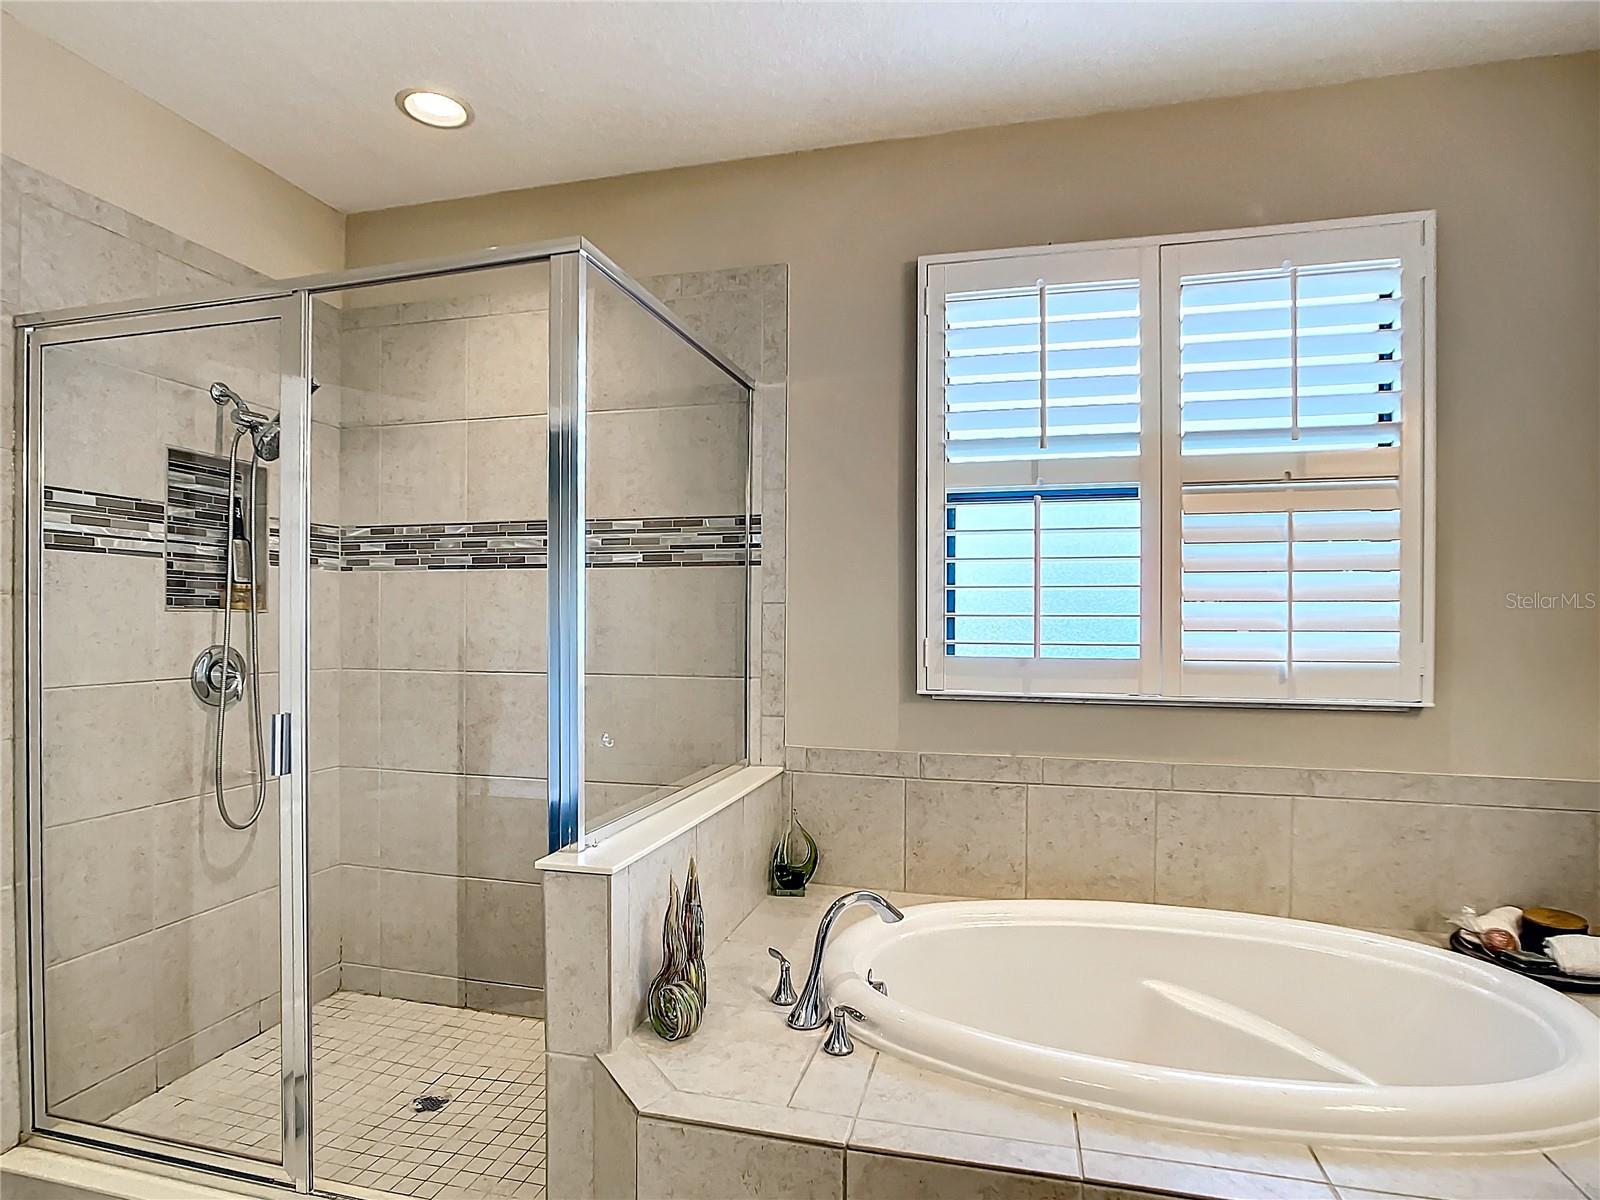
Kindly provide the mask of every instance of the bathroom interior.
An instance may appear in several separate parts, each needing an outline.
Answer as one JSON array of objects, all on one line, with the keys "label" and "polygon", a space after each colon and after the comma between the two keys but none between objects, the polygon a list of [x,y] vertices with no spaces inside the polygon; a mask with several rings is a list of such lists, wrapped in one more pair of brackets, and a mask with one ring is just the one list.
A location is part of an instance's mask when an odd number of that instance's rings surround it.
[{"label": "bathroom interior", "polygon": [[529,4],[9,0],[0,7],[0,527],[6,534],[0,914],[0,1186],[8,1200],[315,1195],[528,1200],[1135,1200],[1600,1200],[1600,7],[1590,3]]}]

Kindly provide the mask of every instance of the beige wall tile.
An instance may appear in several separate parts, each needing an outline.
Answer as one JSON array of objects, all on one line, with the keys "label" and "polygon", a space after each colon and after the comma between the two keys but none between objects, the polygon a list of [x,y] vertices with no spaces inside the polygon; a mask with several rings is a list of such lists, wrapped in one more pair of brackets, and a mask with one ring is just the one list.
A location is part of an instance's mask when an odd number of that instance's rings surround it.
[{"label": "beige wall tile", "polygon": [[547,1106],[547,1194],[552,1197],[588,1200],[595,1196],[594,1083],[595,1061],[589,1057],[552,1052],[546,1054]]},{"label": "beige wall tile", "polygon": [[464,675],[465,707],[465,768],[469,774],[543,778],[546,770],[548,684],[545,675],[523,674],[471,674]]},{"label": "beige wall tile", "polygon": [[732,514],[744,510],[746,481],[746,422],[743,410],[730,404],[704,407],[618,412],[592,412],[589,421],[587,502],[589,514],[599,519],[690,514]]},{"label": "beige wall tile", "polygon": [[545,876],[543,897],[545,909],[546,1038],[553,1055],[598,1053],[610,1047],[610,1010],[597,998],[609,996],[608,954],[602,950],[609,945],[610,910],[609,885],[607,877],[554,872]]},{"label": "beige wall tile", "polygon": [[[544,672],[547,660],[547,572],[542,570],[464,571],[465,621],[464,668],[469,671],[522,672]],[[593,610],[593,589],[599,576],[627,572],[590,572],[591,614]]]},{"label": "beige wall tile", "polygon": [[[743,686],[741,680],[705,677],[611,676],[589,674],[586,678],[586,762],[589,779],[612,782],[665,784],[677,781],[712,764],[731,764],[744,758],[746,734]],[[609,732],[614,744],[606,747],[600,739]],[[513,773],[543,774],[542,761],[538,771]]]},{"label": "beige wall tile", "polygon": [[544,986],[544,927],[543,894],[541,885],[469,878],[463,881],[464,917],[461,939],[462,973],[470,979],[532,987]]},{"label": "beige wall tile", "polygon": [[465,474],[466,466],[466,424],[463,420],[430,424],[384,426],[380,432],[380,458],[378,476],[379,516],[382,523],[430,523],[460,521],[466,518]]},{"label": "beige wall tile", "polygon": [[1156,865],[1155,896],[1156,902],[1286,915],[1289,904],[1291,801],[1285,797],[1173,792],[1158,794],[1156,809]]},{"label": "beige wall tile", "polygon": [[[253,827],[246,831],[235,831],[222,822],[212,794],[160,805],[146,812],[152,867],[154,924],[164,925],[256,893],[274,885],[279,877],[277,804],[267,804]],[[228,790],[223,797],[236,820],[248,816],[254,804],[253,787]]]},{"label": "beige wall tile", "polygon": [[473,521],[523,521],[544,519],[548,509],[547,465],[548,461],[547,420],[541,416],[470,421],[466,433],[466,519]]},{"label": "beige wall tile", "polygon": [[919,776],[919,757],[916,752],[819,748],[804,749],[805,760],[795,766],[815,772],[914,778]]},{"label": "beige wall tile", "polygon": [[384,996],[430,1004],[458,1007],[464,1005],[465,983],[457,974],[438,975],[385,968],[380,971],[380,993]]},{"label": "beige wall tile", "polygon": [[541,779],[467,776],[465,783],[463,826],[466,874],[477,878],[532,883],[539,879],[534,864],[547,853],[548,785]]},{"label": "beige wall tile", "polygon": [[464,1002],[466,1007],[482,1011],[497,1012],[543,1020],[547,1014],[544,988],[516,986],[468,979],[465,983]]},{"label": "beige wall tile", "polygon": [[758,897],[752,895],[749,847],[746,840],[744,803],[742,799],[703,820],[695,829],[695,853],[702,890],[706,928],[706,952],[712,952],[753,908]]},{"label": "beige wall tile", "polygon": [[1060,758],[1044,758],[1042,762],[1041,781],[1046,784],[1154,790],[1167,790],[1171,789],[1173,766],[1167,763],[1152,762]]},{"label": "beige wall tile", "polygon": [[18,301],[21,311],[37,311],[88,304],[100,304],[145,297],[155,294],[155,251],[104,228],[69,215],[27,195],[20,201],[20,225],[21,271]]},{"label": "beige wall tile", "polygon": [[383,762],[381,746],[381,674],[375,670],[347,670],[340,671],[340,759],[343,766],[376,767]]},{"label": "beige wall tile", "polygon": [[456,571],[399,570],[376,573],[381,576],[380,627],[380,666],[387,670],[460,671],[462,663],[464,608],[464,576],[472,572]]},{"label": "beige wall tile", "polygon": [[1002,755],[923,753],[920,757],[920,773],[923,778],[1013,783],[1038,783],[1041,777],[1041,760],[1037,758]]},{"label": "beige wall tile", "polygon": [[422,771],[453,772],[462,770],[462,677],[452,673],[441,674],[417,672],[381,671],[381,764],[387,768]]},{"label": "beige wall tile", "polygon": [[638,1167],[641,1200],[702,1200],[713,1196],[727,1200],[780,1196],[801,1200],[842,1200],[844,1193],[843,1151],[839,1148],[758,1136],[646,1117],[639,1120]]},{"label": "beige wall tile", "polygon": [[912,781],[906,785],[906,888],[914,892],[1018,898],[1024,894],[1025,880],[1027,788],[1023,785]]},{"label": "beige wall tile", "polygon": [[251,896],[158,930],[153,934],[155,983],[155,1035],[157,1048],[169,1046],[263,999],[276,989],[276,981],[264,978],[263,965],[277,959],[276,950],[266,954],[263,947],[276,945],[276,908]]},{"label": "beige wall tile", "polygon": [[548,411],[549,367],[548,359],[549,315],[543,310],[479,317],[464,321],[467,333],[467,416],[472,417],[540,415]]},{"label": "beige wall tile", "polygon": [[632,1200],[637,1194],[637,1116],[627,1097],[602,1065],[593,1067],[594,1093],[593,1097],[594,1177],[595,1195],[606,1200]]},{"label": "beige wall tile", "polygon": [[461,321],[434,321],[421,323],[387,326],[381,330],[379,357],[380,389],[383,395],[383,420],[385,424],[463,419],[466,415],[466,327]]},{"label": "beige wall tile", "polygon": [[379,803],[379,772],[369,768],[340,768],[340,841],[342,861],[347,864],[375,867],[381,865],[381,807]]},{"label": "beige wall tile", "polygon": [[1027,854],[1027,894],[1031,897],[1051,897],[1151,902],[1154,896],[1156,796],[1154,792],[1115,788],[1034,786],[1028,789]]},{"label": "beige wall tile", "polygon": [[379,664],[380,626],[380,590],[383,573],[366,571],[339,572],[340,666],[344,668],[377,668]]},{"label": "beige wall tile", "polygon": [[[144,935],[45,970],[45,1001],[50,1018],[46,1027],[46,1052],[50,1066],[47,1079],[51,1106],[143,1060],[152,1060],[157,1047],[155,1016],[157,970],[154,935]],[[107,996],[118,996],[120,1003],[107,1004]]]},{"label": "beige wall tile", "polygon": [[846,1193],[854,1200],[908,1200],[911,1196],[927,1200],[1077,1200],[1081,1192],[1078,1180],[1059,1180],[905,1157],[849,1151],[846,1168]]},{"label": "beige wall tile", "polygon": [[905,779],[803,772],[792,775],[794,814],[819,843],[820,853],[816,882],[901,891],[906,887],[907,786]]},{"label": "beige wall tile", "polygon": [[[382,960],[380,874],[379,870],[347,866],[342,868],[342,906],[341,916],[342,956],[346,971],[345,984],[349,987],[357,977],[348,974],[351,963],[375,966]],[[366,990],[376,991],[379,983],[374,979]]]},{"label": "beige wall tile", "polygon": [[376,428],[346,428],[341,434],[340,459],[341,519],[343,524],[354,526],[378,524],[382,521],[381,494],[382,432]]},{"label": "beige wall tile", "polygon": [[152,865],[151,810],[141,810],[46,829],[43,844],[44,876],[44,926],[46,962],[52,964],[76,957],[149,931],[152,926]]},{"label": "beige wall tile", "polygon": [[464,789],[461,775],[417,772],[384,771],[379,774],[378,802],[380,809],[381,864],[385,869],[452,875],[462,874],[464,863]]},{"label": "beige wall tile", "polygon": [[460,964],[461,894],[463,881],[453,876],[384,870],[379,873],[381,957],[379,965],[386,969],[456,978],[461,976]]},{"label": "beige wall tile", "polygon": [[[628,913],[624,934],[630,942],[621,961],[625,976],[613,997],[613,1006],[623,1011],[614,1017],[614,1027],[629,1029],[645,1018],[644,1005],[649,983],[660,966],[662,930],[669,899],[669,880],[676,880],[681,894],[689,860],[694,851],[694,833],[688,831],[631,865],[623,876],[626,880]],[[554,919],[547,919],[547,937],[554,927]],[[553,970],[554,964],[552,959],[547,965]]]},{"label": "beige wall tile", "polygon": [[737,567],[622,568],[590,571],[588,581],[587,669],[593,673],[630,675],[649,674],[738,676],[744,671],[746,608],[744,571]]},{"label": "beige wall tile", "polygon": [[[171,731],[192,729],[203,716],[186,681],[50,690],[44,696],[43,793],[46,826],[132,809],[198,793],[200,785],[201,737],[170,737]],[[108,782],[105,765],[116,762],[116,777]],[[158,730],[169,736],[151,736]]]}]

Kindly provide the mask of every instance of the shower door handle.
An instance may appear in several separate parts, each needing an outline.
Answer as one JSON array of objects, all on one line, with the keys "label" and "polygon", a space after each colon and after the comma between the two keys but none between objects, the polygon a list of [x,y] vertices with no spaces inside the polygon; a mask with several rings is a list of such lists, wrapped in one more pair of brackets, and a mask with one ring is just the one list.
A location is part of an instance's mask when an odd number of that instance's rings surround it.
[{"label": "shower door handle", "polygon": [[285,712],[271,714],[270,723],[269,744],[267,772],[270,777],[281,777],[290,773],[292,769],[292,714]]}]

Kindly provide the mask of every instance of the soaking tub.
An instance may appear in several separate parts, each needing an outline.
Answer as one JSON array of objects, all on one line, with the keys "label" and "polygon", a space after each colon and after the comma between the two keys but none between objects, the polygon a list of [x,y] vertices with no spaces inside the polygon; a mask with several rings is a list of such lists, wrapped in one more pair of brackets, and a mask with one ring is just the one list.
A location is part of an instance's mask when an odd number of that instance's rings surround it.
[{"label": "soaking tub", "polygon": [[[1577,1002],[1508,971],[1397,938],[1315,923],[1230,912],[1111,902],[1024,900],[942,903],[911,907],[899,924],[863,921],[836,936],[824,962],[829,1003],[852,1005],[866,1017],[852,1031],[863,1042],[923,1066],[1078,1108],[1220,1133],[1402,1149],[1506,1149],[1574,1142],[1600,1133],[1600,1021]],[[869,969],[889,990],[882,996],[866,982]]]}]

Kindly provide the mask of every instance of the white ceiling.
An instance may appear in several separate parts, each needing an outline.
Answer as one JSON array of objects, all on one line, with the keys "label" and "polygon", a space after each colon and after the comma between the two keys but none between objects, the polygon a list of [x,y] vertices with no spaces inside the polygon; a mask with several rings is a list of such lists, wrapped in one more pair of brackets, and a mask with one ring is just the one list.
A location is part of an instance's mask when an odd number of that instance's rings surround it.
[{"label": "white ceiling", "polygon": [[[1302,86],[1461,64],[1574,51],[1600,45],[1600,6],[1586,2],[1270,0],[1266,2],[880,3],[502,3],[371,0],[235,3],[201,0],[28,0],[4,5],[16,17],[340,210],[354,211],[609,175],[988,125]],[[407,86],[431,86],[463,95],[476,109],[476,123],[456,134],[425,130],[400,116],[392,97]]]}]

